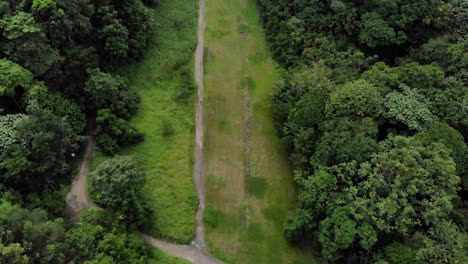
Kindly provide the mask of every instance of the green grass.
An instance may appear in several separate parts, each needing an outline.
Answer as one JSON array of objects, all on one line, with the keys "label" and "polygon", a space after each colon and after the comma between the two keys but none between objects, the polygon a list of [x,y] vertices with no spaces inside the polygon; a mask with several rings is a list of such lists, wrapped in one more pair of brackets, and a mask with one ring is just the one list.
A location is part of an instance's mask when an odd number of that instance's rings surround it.
[{"label": "green grass", "polygon": [[153,254],[154,258],[149,261],[150,264],[189,264],[191,263],[187,261],[170,255],[158,249],[154,248],[153,250]]},{"label": "green grass", "polygon": [[[228,263],[319,263],[311,247],[302,248],[294,247],[287,242],[282,231],[282,226],[289,212],[295,205],[295,192],[287,156],[283,149],[274,129],[271,113],[271,98],[275,84],[279,77],[279,69],[269,55],[264,38],[264,33],[260,25],[254,0],[207,0],[207,22],[205,46],[205,83],[206,87],[205,110],[206,130],[205,149],[205,171],[207,206],[204,217],[207,241],[212,254]],[[247,87],[250,107],[244,107],[248,104],[243,92]],[[250,125],[251,131],[250,137],[245,131]],[[251,116],[251,126],[244,116]]]},{"label": "green grass", "polygon": [[[131,88],[141,96],[142,102],[136,114],[131,120],[131,124],[138,128],[145,135],[145,139],[142,143],[122,149],[119,155],[126,155],[134,157],[147,174],[147,182],[144,191],[155,210],[153,229],[148,234],[179,243],[189,243],[195,234],[195,226],[194,217],[198,201],[192,178],[192,163],[194,132],[194,92],[195,88],[192,80],[193,64],[193,54],[197,43],[196,28],[197,30],[198,0],[161,0],[154,11],[155,27],[151,46],[146,53],[143,60],[120,69],[117,73],[129,79]],[[98,152],[91,167],[94,168],[107,158]]]}]

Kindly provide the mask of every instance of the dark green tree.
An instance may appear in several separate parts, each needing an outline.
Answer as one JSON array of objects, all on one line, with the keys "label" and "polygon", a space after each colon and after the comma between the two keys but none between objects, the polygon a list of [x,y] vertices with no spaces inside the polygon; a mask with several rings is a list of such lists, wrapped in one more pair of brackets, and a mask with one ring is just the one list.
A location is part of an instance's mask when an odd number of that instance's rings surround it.
[{"label": "dark green tree", "polygon": [[51,113],[50,111],[41,109],[36,105],[32,104],[28,109],[28,117],[23,118],[15,124],[16,143],[7,146],[0,155],[0,174],[3,182],[13,184],[18,187],[27,189],[29,188],[38,189],[47,187],[54,188],[54,180],[56,180],[67,172],[69,167],[67,161],[71,145],[70,138],[71,131],[69,125],[60,118]]},{"label": "dark green tree", "polygon": [[24,12],[18,12],[15,16],[3,18],[0,22],[0,27],[3,31],[3,36],[6,40],[1,50],[7,55],[9,59],[21,65],[32,72],[36,76],[41,76],[47,72],[53,65],[62,59],[57,50],[53,47],[51,45],[32,15]]},{"label": "dark green tree", "polygon": [[147,203],[142,191],[146,181],[146,176],[144,172],[140,170],[132,159],[128,157],[116,157],[101,164],[91,175],[92,197],[98,205],[111,210],[117,214],[130,228],[143,227],[147,224],[150,219],[152,213],[151,209]]},{"label": "dark green tree", "polygon": [[326,109],[327,116],[332,117],[378,117],[382,114],[383,108],[383,100],[380,94],[375,87],[364,80],[358,80],[347,84],[340,87],[330,96],[330,100],[327,104]]},{"label": "dark green tree", "polygon": [[95,69],[90,72],[91,77],[86,83],[85,91],[89,101],[89,110],[94,111],[101,109],[108,109],[117,116],[123,118],[128,118],[131,114],[135,112],[140,99],[137,94],[128,90],[128,86],[122,78],[113,76],[107,73],[102,72],[97,69]]}]

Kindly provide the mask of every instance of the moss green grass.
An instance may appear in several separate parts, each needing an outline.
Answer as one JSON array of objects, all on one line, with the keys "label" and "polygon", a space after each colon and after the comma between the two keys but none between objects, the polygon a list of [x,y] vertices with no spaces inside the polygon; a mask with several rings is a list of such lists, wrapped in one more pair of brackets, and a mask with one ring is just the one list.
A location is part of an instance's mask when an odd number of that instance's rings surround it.
[{"label": "moss green grass", "polygon": [[[282,231],[282,225],[290,209],[294,208],[296,196],[287,157],[275,132],[271,114],[271,98],[275,84],[279,77],[279,70],[267,51],[263,30],[260,25],[256,9],[255,0],[207,0],[207,12],[205,77],[206,95],[205,101],[206,127],[205,154],[205,175],[207,194],[207,206],[204,217],[208,245],[212,254],[228,263],[319,263],[310,247],[302,248],[294,247],[287,242]],[[251,132],[245,133],[249,127]]]},{"label": "moss green grass", "polygon": [[187,261],[170,255],[158,249],[153,249],[153,259],[152,259],[148,262],[151,264],[189,264],[191,263]]},{"label": "moss green grass", "polygon": [[[118,70],[117,73],[127,78],[132,89],[138,93],[142,99],[139,109],[136,114],[131,120],[131,124],[145,134],[145,140],[141,143],[123,148],[119,154],[134,157],[147,174],[147,182],[144,191],[155,210],[154,224],[148,234],[171,241],[181,243],[189,243],[195,234],[195,226],[194,217],[198,201],[192,178],[192,165],[194,130],[194,108],[193,59],[193,55],[197,42],[196,32],[197,28],[198,0],[160,0],[154,12],[154,22],[155,28],[150,47],[145,54],[142,60]],[[106,158],[98,151],[91,167],[93,169]],[[166,133],[169,125],[171,133]]]}]

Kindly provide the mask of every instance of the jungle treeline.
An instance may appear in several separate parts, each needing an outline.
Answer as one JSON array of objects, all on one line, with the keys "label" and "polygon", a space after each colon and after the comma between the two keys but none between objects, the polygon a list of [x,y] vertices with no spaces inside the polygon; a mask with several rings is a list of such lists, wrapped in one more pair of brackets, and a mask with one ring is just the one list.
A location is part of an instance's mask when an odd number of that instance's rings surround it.
[{"label": "jungle treeline", "polygon": [[156,0],[0,0],[0,263],[148,263],[154,260],[153,249],[146,245],[133,231],[145,229],[146,218],[151,211],[141,194],[141,187],[145,182],[145,174],[138,169],[133,160],[125,157],[118,157],[105,163],[94,172],[95,180],[92,184],[95,202],[107,211],[84,211],[77,225],[71,225],[64,216],[65,198],[86,142],[87,127],[93,129],[99,146],[104,153],[115,154],[119,146],[143,141],[143,135],[129,124],[128,120],[137,109],[140,99],[136,93],[129,90],[128,81],[114,73],[118,67],[139,60],[148,46],[154,24],[153,8],[158,8]]},{"label": "jungle treeline", "polygon": [[283,228],[289,240],[295,243],[314,242],[324,260],[331,263],[466,263],[467,194],[468,188],[466,139],[468,135],[468,2],[463,0],[420,0],[410,1],[388,0],[293,0],[257,0],[270,49],[275,58],[286,70],[273,98],[273,114],[276,127],[289,152],[294,171],[294,179],[299,190],[297,208],[291,212]]}]

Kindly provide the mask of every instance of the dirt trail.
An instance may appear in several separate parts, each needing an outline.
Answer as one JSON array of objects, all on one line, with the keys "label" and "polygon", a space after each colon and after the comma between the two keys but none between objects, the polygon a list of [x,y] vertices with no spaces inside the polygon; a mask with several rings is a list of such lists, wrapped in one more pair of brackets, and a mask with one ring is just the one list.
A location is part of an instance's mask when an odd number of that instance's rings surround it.
[{"label": "dirt trail", "polygon": [[199,199],[199,204],[196,215],[196,236],[193,242],[197,246],[206,252],[206,247],[204,237],[203,216],[205,205],[205,193],[203,171],[203,147],[204,131],[203,110],[204,88],[203,68],[204,46],[205,15],[205,0],[199,0],[199,7],[198,32],[198,43],[195,54],[195,79],[198,89],[198,97],[196,108],[196,129],[195,134],[194,161],[194,181]]},{"label": "dirt trail", "polygon": [[[203,112],[204,85],[203,74],[204,39],[205,19],[205,0],[200,0],[199,5],[198,36],[198,44],[195,54],[195,78],[198,89],[198,98],[196,106],[196,125],[194,155],[194,182],[199,198],[199,204],[196,214],[196,236],[190,245],[179,245],[166,242],[152,237],[144,233],[140,233],[140,237],[148,244],[157,248],[167,253],[187,260],[193,263],[200,264],[221,264],[224,263],[210,256],[207,251],[204,238],[203,216],[205,205],[205,191],[203,173],[203,139],[204,135]],[[91,125],[88,134],[88,140],[86,149],[79,173],[73,183],[70,191],[67,196],[67,201],[66,211],[72,222],[76,222],[81,211],[89,207],[99,209],[87,196],[86,187],[86,179],[89,172],[89,165],[93,158],[96,142]]]},{"label": "dirt trail", "polygon": [[88,139],[86,148],[85,152],[80,169],[79,173],[74,180],[70,191],[67,195],[66,200],[66,212],[72,222],[76,222],[80,213],[85,209],[89,207],[94,208],[99,208],[87,197],[86,186],[86,179],[89,172],[89,166],[93,158],[96,142],[93,130],[92,125],[88,125]]}]

